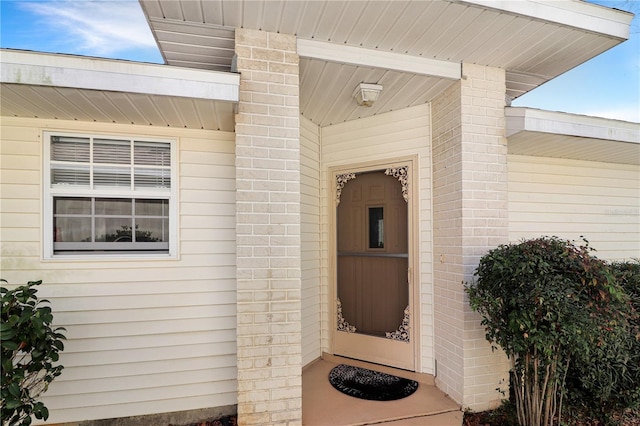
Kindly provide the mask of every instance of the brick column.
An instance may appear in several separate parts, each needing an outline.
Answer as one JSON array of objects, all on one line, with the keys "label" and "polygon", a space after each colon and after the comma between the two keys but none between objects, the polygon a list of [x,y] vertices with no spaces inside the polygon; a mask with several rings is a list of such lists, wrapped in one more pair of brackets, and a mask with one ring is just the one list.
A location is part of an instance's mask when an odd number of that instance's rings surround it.
[{"label": "brick column", "polygon": [[301,424],[301,286],[300,221],[300,157],[298,96],[299,90],[299,60],[294,36],[243,29],[236,29],[237,68],[241,75],[240,100],[236,117],[236,174],[237,320],[238,416],[240,425]]},{"label": "brick column", "polygon": [[495,389],[500,386],[507,389],[508,365],[505,355],[500,352],[492,353],[478,315],[471,311],[462,283],[469,282],[481,256],[491,249],[508,241],[507,192],[507,154],[504,112],[506,88],[504,70],[468,64],[463,65],[463,79],[449,88],[433,102],[433,194],[434,228],[434,301],[435,348],[437,367],[437,385],[464,406],[479,410],[491,407],[499,403],[501,396]]}]

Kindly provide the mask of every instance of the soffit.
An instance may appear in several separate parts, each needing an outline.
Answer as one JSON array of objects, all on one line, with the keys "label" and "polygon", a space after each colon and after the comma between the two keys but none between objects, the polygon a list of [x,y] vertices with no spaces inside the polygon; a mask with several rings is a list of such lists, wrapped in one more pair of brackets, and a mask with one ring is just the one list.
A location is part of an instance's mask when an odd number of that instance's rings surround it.
[{"label": "soffit", "polygon": [[121,92],[92,90],[71,88],[2,83],[0,87],[0,96],[1,114],[5,116],[84,121],[93,122],[144,125],[228,131],[234,132],[234,104],[230,102],[223,102],[212,100]]},{"label": "soffit", "polygon": [[625,164],[640,165],[640,124],[615,120],[525,108],[505,108],[507,131],[509,154],[562,158]]},{"label": "soffit", "polygon": [[[215,70],[231,70],[234,41],[234,28],[248,28],[296,35],[298,38],[457,63],[472,63],[505,69],[507,74],[507,96],[515,98],[624,41],[631,15],[578,1],[554,2],[541,0],[516,2],[448,1],[444,0],[422,1],[337,1],[333,0],[311,1],[281,0],[264,1],[212,0],[185,0],[179,1],[139,0],[167,64]],[[302,57],[300,86],[301,113],[315,123],[323,126],[361,116],[368,116],[430,101],[439,91],[435,89],[424,93],[403,97],[385,87],[380,99],[386,105],[358,111],[344,105],[345,93],[351,93],[358,81],[385,84],[376,78],[391,80],[406,87],[406,92],[421,90],[429,84],[442,90],[450,80],[407,73],[402,79],[394,73],[385,73],[374,68],[346,66]],[[316,106],[318,79],[325,81],[322,89],[323,107]],[[340,74],[334,74],[338,66]]]}]

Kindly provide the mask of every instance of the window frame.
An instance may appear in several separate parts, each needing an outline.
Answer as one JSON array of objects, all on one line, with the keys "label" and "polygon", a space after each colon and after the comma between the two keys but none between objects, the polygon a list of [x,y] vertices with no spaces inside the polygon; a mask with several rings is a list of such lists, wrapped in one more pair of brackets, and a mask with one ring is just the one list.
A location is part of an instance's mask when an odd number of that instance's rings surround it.
[{"label": "window frame", "polygon": [[[54,259],[88,259],[93,260],[128,259],[177,258],[178,238],[178,170],[177,139],[132,135],[116,135],[97,133],[85,133],[46,131],[43,134],[43,245],[43,259],[47,260]],[[112,252],[103,252],[81,251],[69,253],[56,253],[54,245],[54,197],[100,198],[135,199],[163,199],[168,200],[169,237],[168,252],[145,252],[130,246],[130,253],[125,249]],[[51,150],[52,146],[52,140],[54,136],[80,138],[118,140],[132,142],[168,143],[170,147],[170,175],[171,185],[169,189],[148,188],[100,187],[96,188],[67,186],[52,186],[51,180],[52,170]],[[89,168],[94,167],[96,163],[90,157]],[[103,243],[95,242],[95,248],[99,249]]]}]

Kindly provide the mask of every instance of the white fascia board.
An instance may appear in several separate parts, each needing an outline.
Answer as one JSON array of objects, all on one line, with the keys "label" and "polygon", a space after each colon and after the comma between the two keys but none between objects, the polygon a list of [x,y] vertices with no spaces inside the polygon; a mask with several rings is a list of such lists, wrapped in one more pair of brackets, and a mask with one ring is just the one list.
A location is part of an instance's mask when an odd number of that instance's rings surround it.
[{"label": "white fascia board", "polygon": [[629,38],[631,22],[634,16],[632,13],[576,0],[569,1],[547,0],[460,0],[461,3],[479,6],[518,15],[569,26],[594,32],[625,40]]},{"label": "white fascia board", "polygon": [[546,133],[579,137],[640,144],[640,123],[636,123],[590,116],[518,107],[506,107],[505,114],[507,129],[507,137],[524,131]]},{"label": "white fascia board", "polygon": [[2,83],[34,85],[147,94],[236,102],[239,100],[239,86],[240,78],[238,74],[153,64],[56,54],[7,50],[1,49],[0,54],[0,79]]},{"label": "white fascia board", "polygon": [[457,63],[413,56],[358,47],[298,38],[297,43],[298,56],[352,65],[385,69],[456,80],[461,79],[461,64]]}]

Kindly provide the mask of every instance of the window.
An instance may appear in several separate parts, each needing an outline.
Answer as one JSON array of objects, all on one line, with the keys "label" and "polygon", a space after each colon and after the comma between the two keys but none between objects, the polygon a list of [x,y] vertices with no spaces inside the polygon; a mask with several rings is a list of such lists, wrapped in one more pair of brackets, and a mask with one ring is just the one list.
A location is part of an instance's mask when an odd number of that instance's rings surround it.
[{"label": "window", "polygon": [[45,234],[52,237],[45,239],[46,257],[62,255],[102,254],[174,254],[176,217],[174,189],[174,148],[171,141],[117,138],[63,134],[45,134],[46,147],[45,152]]},{"label": "window", "polygon": [[384,228],[383,207],[368,207],[369,217],[369,248],[384,248]]}]

